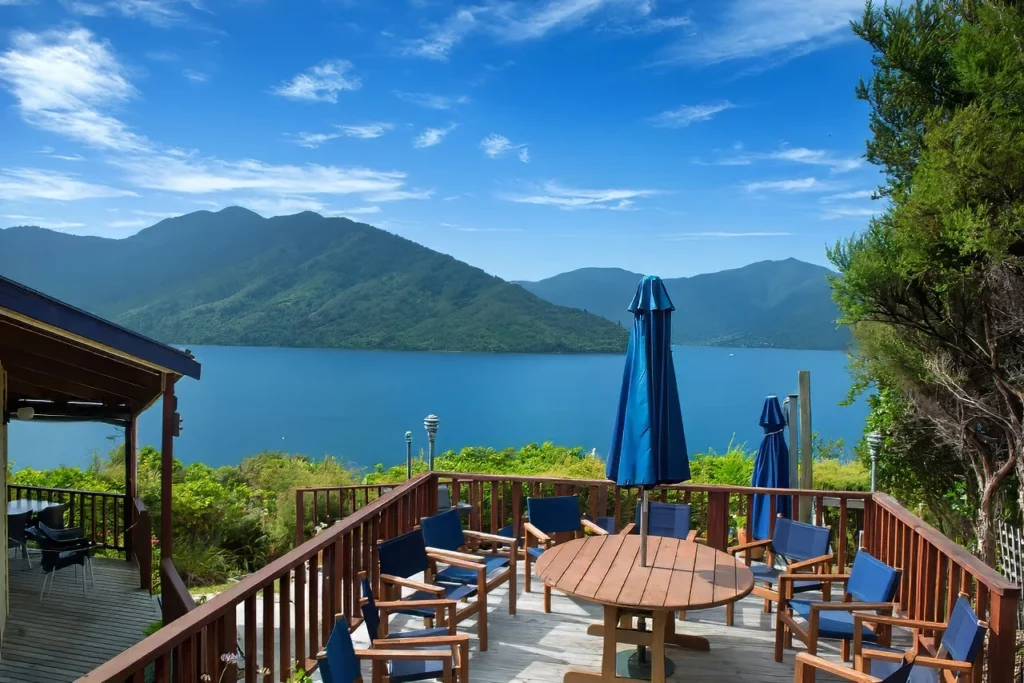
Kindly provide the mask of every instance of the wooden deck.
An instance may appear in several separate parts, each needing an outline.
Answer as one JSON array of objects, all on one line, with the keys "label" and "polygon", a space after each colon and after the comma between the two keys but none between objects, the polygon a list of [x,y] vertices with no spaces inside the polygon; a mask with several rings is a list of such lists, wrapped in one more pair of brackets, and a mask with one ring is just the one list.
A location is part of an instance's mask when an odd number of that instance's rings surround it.
[{"label": "wooden deck", "polygon": [[[536,581],[530,594],[523,592],[520,567],[519,594],[516,617],[507,612],[507,583],[489,595],[489,651],[477,651],[475,618],[459,624],[459,632],[471,634],[470,680],[482,683],[508,683],[514,681],[542,683],[561,683],[563,674],[572,666],[597,672],[600,667],[601,639],[586,635],[586,626],[602,621],[602,611],[599,605],[574,599],[556,592],[552,597],[552,613],[544,614],[542,607],[542,594]],[[737,604],[734,627],[725,626],[725,607],[692,612],[677,624],[677,631],[706,636],[711,642],[711,652],[693,652],[669,647],[665,650],[675,664],[675,673],[667,680],[691,683],[793,683],[795,650],[787,650],[783,663],[774,662],[774,615],[763,613],[763,602],[758,598],[746,598]],[[824,657],[839,661],[838,643],[824,641],[818,646]],[[392,621],[392,627],[420,628],[418,620],[396,615]],[[352,635],[357,647],[366,646],[366,628],[361,627]],[[842,679],[819,672],[818,683],[834,683]],[[619,645],[619,651],[629,649],[627,645]],[[368,681],[369,669],[367,665],[364,674]]]},{"label": "wooden deck", "polygon": [[84,596],[74,570],[69,568],[56,573],[52,590],[41,603],[40,592],[44,575],[38,567],[38,555],[33,555],[33,569],[29,570],[21,556],[10,560],[10,609],[0,655],[0,683],[22,683],[29,681],[44,683],[64,683],[74,680],[142,639],[144,628],[160,618],[158,605],[148,592],[139,588],[139,574],[134,564],[120,559],[95,558],[96,587],[89,586]]}]

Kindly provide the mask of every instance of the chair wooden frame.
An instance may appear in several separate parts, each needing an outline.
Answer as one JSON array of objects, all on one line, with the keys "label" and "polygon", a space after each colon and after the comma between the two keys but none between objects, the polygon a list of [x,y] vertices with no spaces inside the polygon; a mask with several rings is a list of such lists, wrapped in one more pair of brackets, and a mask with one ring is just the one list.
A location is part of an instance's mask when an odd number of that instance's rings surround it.
[{"label": "chair wooden frame", "polygon": [[[390,683],[390,677],[387,673],[387,663],[394,660],[435,661],[442,661],[444,683],[455,683],[454,673],[458,672],[458,683],[469,683],[468,634],[421,638],[379,639],[372,641],[371,649],[355,649],[356,660],[371,660],[371,683]],[[335,628],[347,628],[347,621],[343,619],[335,624]],[[327,658],[326,649],[316,655],[317,661]],[[423,651],[422,647],[438,647]],[[362,676],[354,680],[362,683]],[[439,649],[445,646],[450,649]]]},{"label": "chair wooden frame", "polygon": [[[883,602],[873,603],[854,601],[844,592],[843,602],[810,602],[811,609],[806,629],[797,621],[788,605],[788,601],[793,598],[793,584],[798,581],[807,581],[807,575],[795,574],[784,574],[779,577],[781,598],[776,621],[775,662],[782,662],[784,649],[791,648],[793,636],[806,646],[808,655],[816,655],[817,651],[820,613],[824,611],[844,611],[853,613],[864,610],[888,611],[890,616],[896,615],[898,608],[898,602]],[[815,580],[830,584],[848,582],[850,574],[816,575]],[[891,633],[891,628],[884,626],[877,630],[879,644],[888,645]],[[850,661],[850,641],[844,640],[840,642],[843,661]],[[814,683],[814,671],[811,669],[805,674],[804,683]]]},{"label": "chair wooden frame", "polygon": [[[590,520],[580,516],[580,530],[576,532],[564,532],[550,536],[539,529],[528,521],[523,520],[524,538],[525,573],[524,580],[524,588],[526,592],[531,592],[531,579],[533,558],[529,552],[529,547],[543,547],[545,551],[560,542],[566,542],[573,539],[583,537],[588,530],[597,535],[608,535],[607,531]],[[543,609],[546,614],[551,612],[551,587],[545,584],[543,590]],[[531,538],[536,541],[537,546],[531,546]]]},{"label": "chair wooden frame", "polygon": [[[794,679],[794,683],[813,683],[815,670],[820,670],[854,683],[884,683],[883,679],[871,675],[807,653],[799,653],[796,658]],[[914,654],[906,656],[906,661],[914,661],[916,666],[920,661],[914,659]],[[901,654],[900,661],[904,659]]]},{"label": "chair wooden frame", "polygon": [[[811,575],[830,574],[834,559],[834,552],[824,555],[788,564],[785,573],[794,574],[806,571]],[[727,548],[726,552],[733,556],[741,553],[745,554],[745,563],[750,567],[751,557],[751,551],[760,548],[765,549],[765,564],[774,568],[778,553],[773,550],[773,538],[748,542]],[[763,599],[764,603],[764,613],[771,613],[772,603],[779,604],[781,591],[779,586],[755,579],[752,594]],[[726,625],[733,626],[735,605],[731,603],[726,606]],[[825,601],[829,601],[831,597],[829,583],[822,583],[822,593]],[[830,525],[822,527],[831,530]],[[804,581],[808,580],[805,576]]]},{"label": "chair wooden frame", "polygon": [[[864,648],[860,628],[869,624],[908,628],[913,631],[913,647],[910,652],[915,656],[918,664],[940,670],[941,680],[945,683],[957,683],[957,674],[967,674],[962,680],[972,680],[971,676],[976,673],[975,663],[951,659],[942,647],[934,652],[925,640],[925,633],[932,633],[937,640],[946,630],[950,622],[936,622],[858,612],[854,614],[854,624],[853,655],[855,668],[869,674],[872,659],[894,662],[899,660],[904,654],[889,651]],[[987,630],[988,623],[979,619],[977,624]],[[969,598],[968,594],[960,592],[959,597]]]}]

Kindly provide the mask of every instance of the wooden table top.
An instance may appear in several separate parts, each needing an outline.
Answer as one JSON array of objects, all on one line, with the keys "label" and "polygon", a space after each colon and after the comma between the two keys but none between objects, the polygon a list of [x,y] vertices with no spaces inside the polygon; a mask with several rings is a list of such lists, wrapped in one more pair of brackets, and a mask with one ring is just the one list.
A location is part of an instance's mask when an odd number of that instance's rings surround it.
[{"label": "wooden table top", "polygon": [[584,537],[559,544],[542,553],[535,566],[536,573],[549,586],[565,593],[600,604],[649,610],[688,610],[715,607],[741,599],[753,591],[753,575],[741,560],[707,546],[678,539],[654,536],[648,536],[648,567],[641,567],[639,561],[640,537],[632,534]]}]

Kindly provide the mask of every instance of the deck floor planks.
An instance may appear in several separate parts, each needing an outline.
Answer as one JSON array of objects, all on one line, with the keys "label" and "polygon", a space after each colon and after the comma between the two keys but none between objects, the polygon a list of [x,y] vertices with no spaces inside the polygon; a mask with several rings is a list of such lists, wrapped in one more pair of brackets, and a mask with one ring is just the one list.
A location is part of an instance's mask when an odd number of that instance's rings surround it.
[{"label": "deck floor planks", "polygon": [[157,604],[147,591],[140,589],[138,571],[135,565],[120,559],[95,558],[96,587],[89,586],[83,597],[74,569],[64,569],[55,576],[53,590],[41,603],[39,598],[43,576],[35,557],[31,571],[20,557],[10,561],[10,609],[0,654],[0,683],[35,681],[42,683],[66,683],[74,680],[141,640],[146,627],[160,618]]}]

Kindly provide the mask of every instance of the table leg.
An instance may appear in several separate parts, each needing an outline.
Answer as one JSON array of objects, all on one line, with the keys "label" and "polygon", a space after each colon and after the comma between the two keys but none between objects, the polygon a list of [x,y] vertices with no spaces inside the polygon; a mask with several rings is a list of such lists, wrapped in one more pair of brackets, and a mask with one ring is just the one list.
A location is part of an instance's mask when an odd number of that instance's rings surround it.
[{"label": "table leg", "polygon": [[[663,628],[665,644],[691,650],[700,651],[710,651],[710,643],[706,637],[676,633],[675,619],[666,618]],[[616,642],[627,644],[652,646],[653,642],[652,635],[653,631],[642,631],[632,628],[624,628],[620,625],[616,631]],[[587,630],[588,635],[603,637],[607,630],[605,624],[591,624]]]},{"label": "table leg", "polygon": [[[668,613],[660,610],[653,613],[652,623],[652,644],[650,650],[651,672],[651,683],[664,683],[666,678],[665,646],[667,631],[666,618]],[[674,613],[671,618],[674,622]]]},{"label": "table leg", "polygon": [[604,640],[600,673],[581,671],[570,669],[563,677],[563,683],[613,683],[617,680],[615,671],[616,661],[616,646],[615,635],[618,618],[618,608],[610,606],[604,606],[604,624],[594,626],[603,626],[602,632],[609,634]]}]

